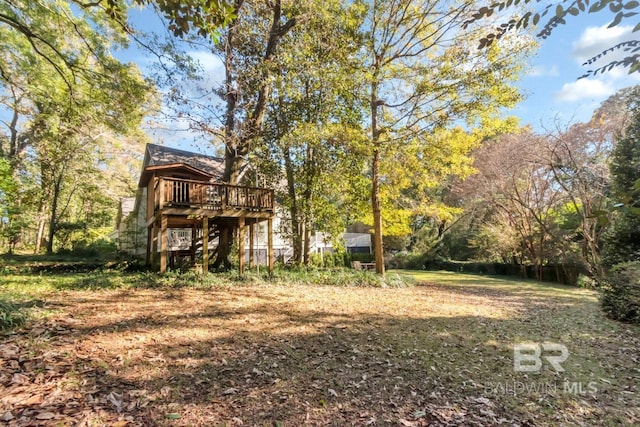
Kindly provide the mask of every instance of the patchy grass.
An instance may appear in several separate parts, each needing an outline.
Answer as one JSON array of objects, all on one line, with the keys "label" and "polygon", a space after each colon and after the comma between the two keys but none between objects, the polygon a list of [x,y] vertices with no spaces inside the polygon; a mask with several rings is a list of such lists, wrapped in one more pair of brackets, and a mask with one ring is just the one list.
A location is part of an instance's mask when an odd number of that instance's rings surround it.
[{"label": "patchy grass", "polygon": [[26,315],[21,311],[19,306],[13,302],[5,299],[0,299],[0,331],[13,329],[23,325],[26,319]]},{"label": "patchy grass", "polygon": [[[416,286],[391,288],[363,286],[359,279],[334,279],[343,273],[333,272],[333,281],[312,278],[314,273],[276,277],[269,282],[256,277],[211,276],[199,282],[190,276],[118,275],[74,275],[12,276],[0,285],[0,295],[19,301],[41,300],[51,314],[45,318],[35,318],[18,331],[0,338],[0,419],[11,425],[264,425],[268,426],[331,425],[528,425],[632,425],[640,423],[640,328],[610,321],[601,314],[595,292],[577,288],[443,272],[414,272]],[[548,341],[567,346],[569,356],[558,373],[545,361],[540,372],[514,372],[513,347],[515,343]],[[316,280],[332,286],[308,284]]]}]

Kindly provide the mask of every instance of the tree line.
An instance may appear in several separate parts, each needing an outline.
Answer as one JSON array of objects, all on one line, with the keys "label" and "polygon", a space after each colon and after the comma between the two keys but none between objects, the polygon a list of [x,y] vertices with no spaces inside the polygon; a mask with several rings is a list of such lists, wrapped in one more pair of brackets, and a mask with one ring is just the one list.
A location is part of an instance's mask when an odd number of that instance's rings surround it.
[{"label": "tree line", "polygon": [[[620,94],[605,103],[590,122],[541,135],[520,127],[516,119],[503,115],[522,98],[514,84],[526,69],[526,60],[536,47],[529,33],[507,31],[487,44],[481,2],[430,2],[419,0],[333,1],[235,0],[231,2],[115,1],[84,2],[52,0],[45,4],[17,1],[0,5],[0,29],[4,46],[0,76],[2,84],[3,131],[0,137],[0,188],[3,246],[8,250],[54,251],[87,245],[90,236],[104,236],[113,222],[118,198],[134,190],[139,154],[146,138],[140,128],[143,119],[157,110],[159,92],[165,97],[162,113],[177,116],[202,135],[207,147],[225,157],[224,181],[237,184],[243,163],[254,163],[259,174],[248,179],[278,188],[279,199],[286,212],[286,231],[291,238],[295,262],[308,263],[311,230],[336,235],[348,225],[362,221],[373,233],[377,272],[384,274],[384,254],[407,251],[430,257],[469,258],[534,264],[579,263],[592,275],[603,274],[602,238],[616,214],[608,163],[629,104],[629,94]],[[142,4],[162,16],[169,31],[178,38],[209,50],[220,59],[224,70],[221,83],[204,74],[171,39],[164,45],[149,43],[127,20],[127,7]],[[114,57],[115,48],[137,42],[163,60],[154,81],[144,78],[135,65],[122,63]],[[221,248],[214,266],[227,267],[235,229],[230,225],[220,233]]]},{"label": "tree line", "polygon": [[627,193],[613,189],[616,175],[612,173],[618,141],[623,140],[634,119],[634,110],[639,88],[632,87],[622,90],[602,103],[589,121],[540,133],[527,129],[497,137],[487,142],[474,152],[476,174],[452,185],[450,197],[457,201],[464,210],[448,239],[435,252],[444,256],[456,254],[458,259],[469,259],[518,264],[529,264],[539,268],[545,265],[579,265],[592,277],[602,277],[604,266],[616,264],[621,259],[605,259],[609,256],[603,251],[605,238],[621,208],[632,209],[622,194],[631,194],[631,187],[626,189]]},{"label": "tree line", "polygon": [[19,249],[50,253],[103,240],[112,228],[115,205],[120,196],[131,191],[132,176],[125,162],[140,150],[141,137],[140,122],[155,106],[155,92],[152,83],[146,80],[135,65],[122,63],[113,56],[113,50],[128,43],[129,37],[126,31],[99,7],[82,7],[81,3],[62,1],[34,2],[19,0],[0,4],[0,113],[2,128],[0,135],[0,232],[3,248],[9,252]]}]

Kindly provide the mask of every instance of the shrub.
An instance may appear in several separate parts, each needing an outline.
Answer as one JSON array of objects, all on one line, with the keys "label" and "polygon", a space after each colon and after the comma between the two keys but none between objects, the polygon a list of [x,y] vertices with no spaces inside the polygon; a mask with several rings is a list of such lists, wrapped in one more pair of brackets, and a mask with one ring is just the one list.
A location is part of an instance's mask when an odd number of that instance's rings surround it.
[{"label": "shrub", "polygon": [[633,102],[629,106],[632,113],[630,121],[623,134],[619,137],[611,155],[610,164],[612,198],[621,209],[614,217],[612,224],[603,237],[602,261],[605,267],[632,261],[640,261],[640,104],[637,100],[640,95],[636,89],[632,98]]},{"label": "shrub", "polygon": [[576,283],[577,286],[583,288],[590,289],[594,289],[598,287],[598,281],[592,277],[589,276],[584,274],[579,274]]},{"label": "shrub", "polygon": [[103,238],[92,241],[82,240],[74,242],[72,251],[70,253],[77,256],[92,257],[114,257],[117,250],[117,246],[115,241]]},{"label": "shrub", "polygon": [[606,274],[602,282],[602,307],[606,314],[613,319],[640,324],[640,260],[616,265]]},{"label": "shrub", "polygon": [[0,299],[0,331],[13,329],[20,326],[24,323],[26,319],[26,315],[21,311],[19,306],[9,301],[4,299]]},{"label": "shrub", "polygon": [[410,252],[400,252],[388,260],[388,264],[389,268],[396,269],[422,270],[425,269],[426,259],[426,255],[422,253]]},{"label": "shrub", "polygon": [[374,262],[375,258],[374,254],[364,253],[348,253],[347,260],[345,263],[345,266],[350,266],[352,261],[367,262]]}]

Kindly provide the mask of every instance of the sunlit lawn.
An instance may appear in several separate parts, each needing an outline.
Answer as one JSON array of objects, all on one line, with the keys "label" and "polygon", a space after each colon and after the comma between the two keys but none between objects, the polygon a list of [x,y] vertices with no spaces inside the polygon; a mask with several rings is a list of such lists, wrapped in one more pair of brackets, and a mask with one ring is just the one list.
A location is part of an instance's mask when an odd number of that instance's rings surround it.
[{"label": "sunlit lawn", "polygon": [[[31,423],[105,425],[504,425],[627,425],[640,424],[640,328],[610,321],[601,314],[595,291],[509,279],[440,272],[411,272],[419,284],[403,288],[347,287],[292,284],[283,279],[264,284],[256,281],[176,287],[155,283],[153,289],[130,282],[150,279],[143,275],[13,275],[0,281],[0,296],[22,301],[39,300],[26,327],[0,339],[0,416],[18,425]],[[563,372],[556,372],[544,357],[541,372],[514,371],[514,343],[550,342],[566,346],[570,356],[562,364]]]}]

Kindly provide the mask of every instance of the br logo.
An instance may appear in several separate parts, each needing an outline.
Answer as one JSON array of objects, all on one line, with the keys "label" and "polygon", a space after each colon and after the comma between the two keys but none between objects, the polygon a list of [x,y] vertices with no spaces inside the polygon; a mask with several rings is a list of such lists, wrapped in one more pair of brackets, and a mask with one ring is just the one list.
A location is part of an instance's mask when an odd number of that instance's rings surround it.
[{"label": "br logo", "polygon": [[514,344],[514,370],[517,372],[539,372],[543,364],[543,359],[557,372],[564,372],[564,368],[560,365],[569,357],[569,352],[566,346],[562,344],[549,342],[542,343],[520,343]]}]

